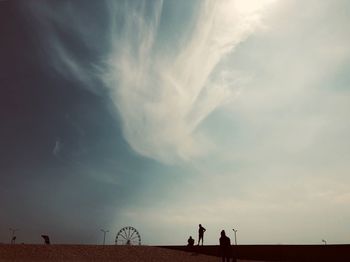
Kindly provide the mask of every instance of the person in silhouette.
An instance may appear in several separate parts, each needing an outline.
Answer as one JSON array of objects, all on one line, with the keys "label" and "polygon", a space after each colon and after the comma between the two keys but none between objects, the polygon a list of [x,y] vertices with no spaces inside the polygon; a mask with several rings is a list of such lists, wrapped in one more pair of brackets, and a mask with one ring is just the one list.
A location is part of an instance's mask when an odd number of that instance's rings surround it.
[{"label": "person in silhouette", "polygon": [[195,242],[193,238],[192,237],[191,235],[188,240],[188,245],[186,245],[190,247],[194,246],[194,242]]},{"label": "person in silhouette", "polygon": [[11,244],[15,244],[16,238],[16,236],[13,236],[11,240]]},{"label": "person in silhouette", "polygon": [[199,245],[201,240],[202,240],[202,244],[203,246],[204,232],[207,230],[200,224],[199,223],[199,227],[198,234],[199,232],[198,245]]},{"label": "person in silhouette", "polygon": [[50,240],[48,235],[41,235],[41,236],[44,240],[46,245],[50,245]]},{"label": "person in silhouette", "polygon": [[222,260],[222,262],[228,262],[230,261],[231,253],[231,245],[230,238],[226,236],[225,232],[223,229],[221,232],[221,236],[219,240],[220,244],[220,248]]}]

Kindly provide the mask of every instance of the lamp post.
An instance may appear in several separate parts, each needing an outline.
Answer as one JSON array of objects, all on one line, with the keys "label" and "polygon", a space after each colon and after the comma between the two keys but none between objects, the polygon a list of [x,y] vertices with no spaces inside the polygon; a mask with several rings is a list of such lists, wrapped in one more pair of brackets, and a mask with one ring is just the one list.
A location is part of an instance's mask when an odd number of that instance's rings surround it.
[{"label": "lamp post", "polygon": [[100,229],[104,234],[103,245],[105,245],[105,241],[106,233],[110,232],[108,230]]},{"label": "lamp post", "polygon": [[10,232],[11,230],[11,235],[10,244],[14,244],[15,242],[15,232],[19,230],[20,229],[17,229],[9,228]]},{"label": "lamp post", "polygon": [[327,245],[327,241],[323,239],[322,238],[322,243],[323,241],[325,245]]},{"label": "lamp post", "polygon": [[237,245],[237,238],[236,234],[238,230],[234,229],[231,229],[234,231],[235,241],[235,245]]}]

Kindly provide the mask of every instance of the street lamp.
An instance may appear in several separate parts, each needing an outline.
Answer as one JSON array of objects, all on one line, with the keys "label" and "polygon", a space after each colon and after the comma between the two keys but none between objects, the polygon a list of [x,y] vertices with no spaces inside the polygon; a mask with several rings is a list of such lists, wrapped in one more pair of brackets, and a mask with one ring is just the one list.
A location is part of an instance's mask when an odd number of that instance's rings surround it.
[{"label": "street lamp", "polygon": [[16,240],[15,233],[15,232],[19,230],[20,229],[16,229],[10,228],[9,229],[11,232],[11,236],[10,243],[13,244],[15,243],[15,238]]},{"label": "street lamp", "polygon": [[235,245],[237,245],[237,238],[236,234],[238,230],[234,229],[231,229],[234,231],[235,241]]},{"label": "street lamp", "polygon": [[322,243],[323,241],[325,245],[327,245],[327,241],[323,239],[322,238]]},{"label": "street lamp", "polygon": [[106,233],[110,232],[108,230],[100,229],[104,234],[103,245],[105,245],[105,239]]}]

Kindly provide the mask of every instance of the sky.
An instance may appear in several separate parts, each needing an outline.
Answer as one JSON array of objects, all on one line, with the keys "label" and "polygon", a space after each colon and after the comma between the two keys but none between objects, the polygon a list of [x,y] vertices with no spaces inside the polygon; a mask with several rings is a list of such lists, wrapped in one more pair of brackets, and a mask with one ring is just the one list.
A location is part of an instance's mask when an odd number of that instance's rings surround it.
[{"label": "sky", "polygon": [[199,222],[207,229],[204,240],[205,244],[217,244],[223,228],[233,242],[233,228],[237,229],[238,244],[321,244],[324,238],[330,244],[350,243],[350,177],[348,173],[350,160],[350,30],[350,2],[345,0],[221,0],[86,1],[0,0],[0,182],[0,242],[5,243],[11,238],[9,228],[18,228],[17,241],[21,243],[42,243],[41,234],[49,235],[53,243],[101,244],[104,238],[101,229],[109,230],[105,243],[114,244],[117,232],[124,226],[136,227],[145,245],[185,244],[191,234],[196,241]]}]

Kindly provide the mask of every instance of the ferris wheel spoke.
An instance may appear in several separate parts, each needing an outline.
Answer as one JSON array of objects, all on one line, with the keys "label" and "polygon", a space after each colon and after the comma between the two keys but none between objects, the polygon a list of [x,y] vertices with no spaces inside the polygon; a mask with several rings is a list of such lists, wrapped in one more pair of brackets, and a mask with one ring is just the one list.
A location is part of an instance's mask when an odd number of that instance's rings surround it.
[{"label": "ferris wheel spoke", "polygon": [[124,231],[124,236],[127,238],[129,238],[129,234],[127,230]]},{"label": "ferris wheel spoke", "polygon": [[126,240],[128,240],[125,236],[121,234],[120,236],[124,238]]},{"label": "ferris wheel spoke", "polygon": [[132,238],[132,236],[137,232],[134,230],[131,235],[130,238]]},{"label": "ferris wheel spoke", "polygon": [[130,226],[128,229],[128,239],[130,239]]},{"label": "ferris wheel spoke", "polygon": [[133,239],[129,241],[135,243],[136,241],[136,243],[140,242],[140,239]]}]

